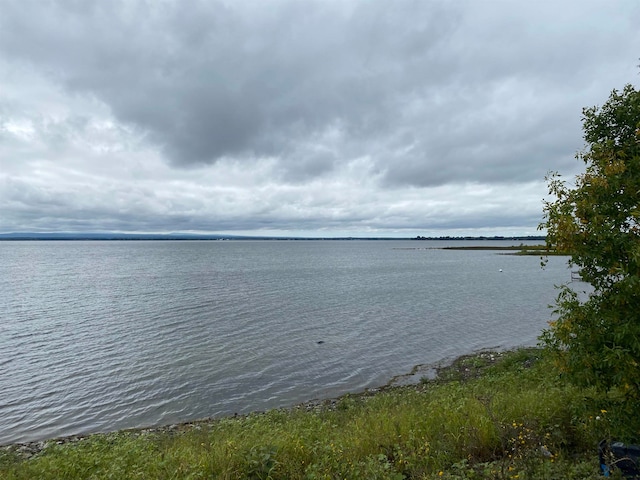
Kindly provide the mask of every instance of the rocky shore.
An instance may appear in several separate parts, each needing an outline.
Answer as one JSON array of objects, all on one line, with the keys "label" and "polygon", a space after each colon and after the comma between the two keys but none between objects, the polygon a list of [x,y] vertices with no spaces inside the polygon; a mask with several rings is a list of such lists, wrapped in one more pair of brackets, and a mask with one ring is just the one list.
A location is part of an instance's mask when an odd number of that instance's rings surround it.
[{"label": "rocky shore", "polygon": [[[280,408],[285,411],[329,411],[338,408],[339,404],[346,399],[355,397],[362,398],[370,397],[387,390],[397,388],[403,388],[428,389],[430,382],[436,382],[456,380],[465,381],[478,377],[484,369],[490,366],[504,354],[497,350],[482,350],[451,360],[447,360],[434,364],[424,364],[415,366],[409,373],[395,376],[386,384],[376,388],[367,389],[362,392],[346,394],[337,398],[315,399],[292,406]],[[16,453],[27,460],[54,445],[62,445],[80,442],[94,435],[108,435],[112,434],[137,436],[158,434],[165,435],[176,435],[192,429],[201,429],[223,418],[217,417],[160,426],[131,428],[115,432],[94,433],[83,435],[74,435],[38,441],[11,444],[0,446],[0,450]],[[241,418],[250,415],[258,415],[265,412],[254,412],[246,415],[235,415],[231,418]]]}]

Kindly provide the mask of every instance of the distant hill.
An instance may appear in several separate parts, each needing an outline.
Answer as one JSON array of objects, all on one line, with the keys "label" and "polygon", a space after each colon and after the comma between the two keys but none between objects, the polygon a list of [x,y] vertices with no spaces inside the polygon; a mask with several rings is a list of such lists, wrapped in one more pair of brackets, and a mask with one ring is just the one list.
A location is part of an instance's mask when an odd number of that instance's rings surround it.
[{"label": "distant hill", "polygon": [[170,233],[130,233],[108,232],[91,232],[87,233],[69,232],[11,232],[9,233],[0,233],[0,241],[5,240],[24,240],[42,241],[71,240],[75,241],[106,240],[112,241],[125,240],[204,240],[208,241],[215,240],[380,240],[384,238],[366,238],[344,237],[338,238],[316,237],[294,237],[252,236],[212,234]]},{"label": "distant hill", "polygon": [[174,233],[162,234],[152,233],[148,234],[142,233],[126,233],[108,232],[88,233],[66,232],[47,232],[43,233],[31,232],[12,232],[8,233],[0,234],[0,240],[218,240],[244,238],[248,237],[240,237],[214,234],[210,235],[205,235],[182,233]]}]

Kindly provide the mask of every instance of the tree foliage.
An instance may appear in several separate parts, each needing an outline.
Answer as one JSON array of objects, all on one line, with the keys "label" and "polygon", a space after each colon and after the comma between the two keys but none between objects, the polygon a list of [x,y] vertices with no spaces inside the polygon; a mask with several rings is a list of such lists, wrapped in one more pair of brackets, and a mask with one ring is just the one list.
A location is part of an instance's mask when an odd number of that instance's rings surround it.
[{"label": "tree foliage", "polygon": [[640,92],[628,84],[622,91],[614,90],[604,106],[583,109],[583,128],[586,147],[575,156],[586,164],[586,171],[575,178],[575,183],[572,187],[556,173],[548,175],[549,192],[555,199],[544,204],[544,220],[540,227],[546,229],[548,247],[571,254],[570,264],[579,269],[582,279],[593,286],[593,292],[583,299],[567,286],[561,287],[556,304],[557,319],[543,335],[543,339],[555,353],[562,369],[572,378],[582,384],[592,385],[635,402],[640,401]]}]

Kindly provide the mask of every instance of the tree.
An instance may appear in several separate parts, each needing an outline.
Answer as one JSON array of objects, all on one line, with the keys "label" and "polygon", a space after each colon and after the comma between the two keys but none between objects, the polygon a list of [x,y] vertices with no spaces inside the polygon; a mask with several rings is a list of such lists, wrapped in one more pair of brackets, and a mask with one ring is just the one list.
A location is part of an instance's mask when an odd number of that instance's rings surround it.
[{"label": "tree", "polygon": [[575,178],[575,185],[571,188],[556,172],[547,177],[550,192],[556,199],[544,203],[544,219],[540,226],[547,230],[547,247],[571,254],[569,264],[579,268],[582,279],[594,286],[587,298],[581,298],[567,286],[561,287],[556,303],[557,319],[541,337],[553,351],[560,366],[570,378],[584,385],[594,386],[636,405],[640,398],[640,92],[628,84],[621,92],[614,90],[604,106],[583,109],[583,128],[586,147],[575,156],[586,163],[586,171]]}]

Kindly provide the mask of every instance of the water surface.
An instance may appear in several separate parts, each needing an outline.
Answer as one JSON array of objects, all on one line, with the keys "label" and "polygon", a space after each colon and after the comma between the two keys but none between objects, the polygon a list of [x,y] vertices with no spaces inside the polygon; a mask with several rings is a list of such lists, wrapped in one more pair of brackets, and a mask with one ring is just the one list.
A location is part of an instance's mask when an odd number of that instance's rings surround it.
[{"label": "water surface", "polygon": [[435,362],[483,348],[533,344],[551,316],[548,306],[555,298],[554,285],[571,280],[565,258],[553,257],[543,271],[538,257],[502,255],[494,251],[451,251],[431,248],[443,244],[429,241],[75,241],[33,242],[0,242],[0,444],[139,426],[155,425],[271,408],[378,386],[418,364]]}]

